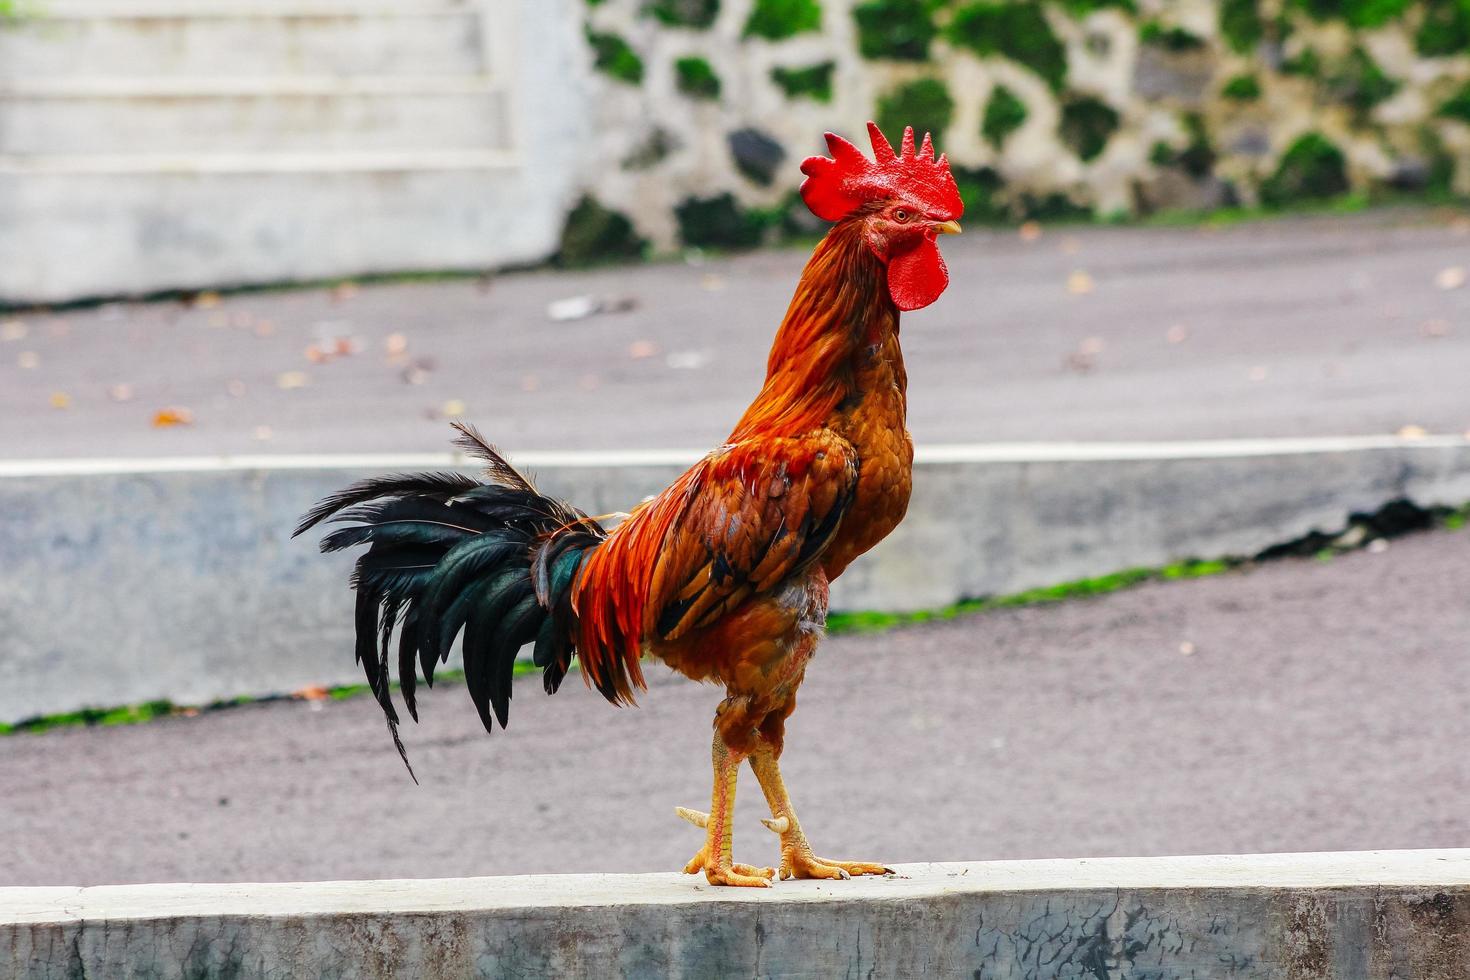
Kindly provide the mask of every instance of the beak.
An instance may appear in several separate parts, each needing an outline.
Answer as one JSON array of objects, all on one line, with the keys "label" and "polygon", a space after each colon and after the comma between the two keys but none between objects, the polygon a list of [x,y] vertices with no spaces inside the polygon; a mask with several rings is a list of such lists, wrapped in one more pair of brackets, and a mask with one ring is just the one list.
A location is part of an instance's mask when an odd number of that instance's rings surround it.
[{"label": "beak", "polygon": [[937,234],[960,234],[962,229],[960,225],[957,221],[951,220],[933,225]]}]

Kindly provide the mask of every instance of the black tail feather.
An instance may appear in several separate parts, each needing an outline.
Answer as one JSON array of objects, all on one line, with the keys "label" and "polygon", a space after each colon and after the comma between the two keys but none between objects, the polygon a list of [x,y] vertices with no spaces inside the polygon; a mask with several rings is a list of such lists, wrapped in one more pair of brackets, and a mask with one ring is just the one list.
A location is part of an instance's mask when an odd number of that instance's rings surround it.
[{"label": "black tail feather", "polygon": [[446,660],[457,635],[462,632],[466,685],[487,732],[507,724],[516,656],[532,640],[547,693],[557,690],[575,654],[576,621],[571,602],[572,585],[586,553],[604,541],[607,531],[576,508],[542,494],[469,426],[458,424],[460,449],[486,463],[486,483],[453,472],[400,475],[365,480],[324,499],[302,519],[297,535],[329,519],[346,525],[323,536],[323,552],[366,545],[352,576],[356,599],[356,653],[400,755],[413,775],[398,730],[399,718],[391,696],[390,650],[395,629],[398,634],[397,665],[399,685],[408,714],[417,722],[416,669],[431,687],[435,665]]}]

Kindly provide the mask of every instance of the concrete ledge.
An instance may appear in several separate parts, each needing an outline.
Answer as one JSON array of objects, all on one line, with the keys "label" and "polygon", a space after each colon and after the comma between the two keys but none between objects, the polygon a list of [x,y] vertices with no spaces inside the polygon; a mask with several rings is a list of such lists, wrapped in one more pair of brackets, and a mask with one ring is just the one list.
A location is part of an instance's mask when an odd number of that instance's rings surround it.
[{"label": "concrete ledge", "polygon": [[[290,528],[312,502],[362,476],[464,464],[448,455],[137,460],[61,460],[0,463],[0,624],[0,720],[165,698],[184,704],[360,680],[351,652],[351,601],[345,589],[351,556],[318,556],[313,540],[289,540]],[[1188,558],[1248,555],[1315,530],[1339,531],[1353,512],[1370,512],[1399,497],[1424,505],[1457,505],[1470,499],[1470,440],[1327,439],[1112,445],[934,446],[919,450],[911,511],[899,530],[835,583],[832,602],[837,609],[912,610]],[[623,510],[667,485],[697,453],[659,450],[645,453],[526,453],[515,458],[538,474],[542,486],[595,514]]]},{"label": "concrete ledge", "polygon": [[1077,978],[1090,977],[1375,978],[1460,978],[1470,961],[1470,850],[1060,860],[900,866],[896,877],[832,883],[788,882],[768,891],[708,888],[701,880],[676,874],[559,876],[405,881],[0,889],[0,977],[13,978],[357,977],[894,977]]}]

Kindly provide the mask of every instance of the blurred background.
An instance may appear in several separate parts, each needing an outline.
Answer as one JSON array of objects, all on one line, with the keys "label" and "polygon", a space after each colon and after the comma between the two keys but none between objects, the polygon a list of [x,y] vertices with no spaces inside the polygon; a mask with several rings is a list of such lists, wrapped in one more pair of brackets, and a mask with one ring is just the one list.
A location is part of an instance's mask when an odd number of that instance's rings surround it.
[{"label": "blurred background", "polygon": [[[798,201],[799,165],[830,130],[858,140],[866,121],[933,132],[965,196],[964,236],[942,242],[953,285],[902,325],[919,470],[909,520],[835,588],[833,632],[804,689],[786,763],[821,852],[893,860],[1464,845],[1470,798],[1470,569],[1464,548],[1470,476],[1470,0],[0,0],[0,675],[0,885],[673,869],[698,845],[668,811],[707,796],[707,721],[719,694],[660,676],[639,711],[612,711],[574,682],[550,705],[526,677],[512,728],[487,743],[461,690],[438,691],[407,740],[424,786],[407,782],[352,660],[348,560],[288,538],[296,517],[320,496],[370,473],[467,465],[448,451],[449,419],[464,418],[589,513],[625,510],[725,436],[761,383],[767,348],[821,225]],[[765,861],[759,794],[745,792],[741,843]],[[618,838],[578,832],[529,848],[525,831],[594,819]]]}]

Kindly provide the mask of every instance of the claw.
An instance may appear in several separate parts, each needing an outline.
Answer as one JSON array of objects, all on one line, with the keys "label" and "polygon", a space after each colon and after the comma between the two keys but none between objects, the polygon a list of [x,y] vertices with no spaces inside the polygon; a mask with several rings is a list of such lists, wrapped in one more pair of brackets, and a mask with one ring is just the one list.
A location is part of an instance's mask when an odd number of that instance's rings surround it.
[{"label": "claw", "polygon": [[700,828],[706,828],[709,820],[709,814],[683,807],[676,807],[675,810],[677,816]]},{"label": "claw", "polygon": [[788,817],[784,816],[773,818],[765,818],[760,821],[766,828],[779,835],[784,835],[790,829],[790,822]]}]

